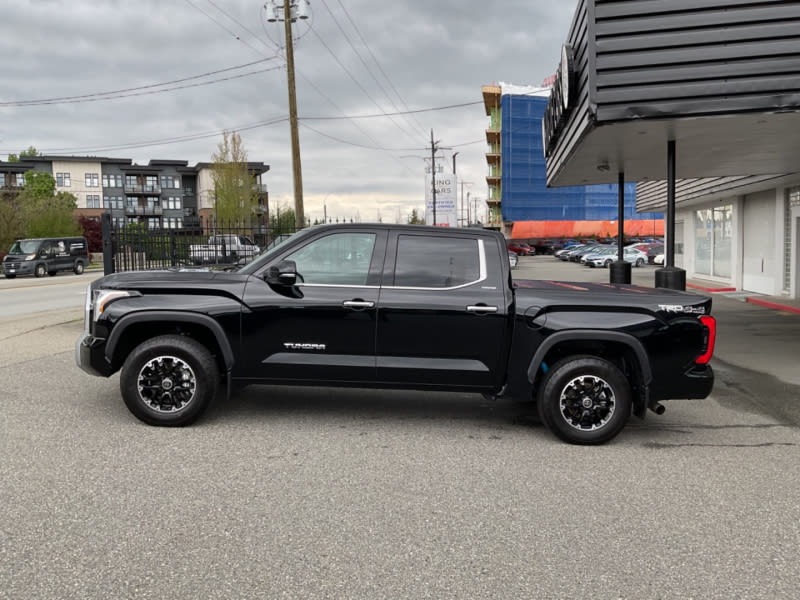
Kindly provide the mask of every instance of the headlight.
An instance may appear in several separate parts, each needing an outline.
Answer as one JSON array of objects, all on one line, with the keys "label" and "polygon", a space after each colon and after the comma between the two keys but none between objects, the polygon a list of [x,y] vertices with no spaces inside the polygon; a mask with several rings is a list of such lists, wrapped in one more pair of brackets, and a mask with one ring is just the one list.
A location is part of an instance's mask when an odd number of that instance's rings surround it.
[{"label": "headlight", "polygon": [[99,317],[113,301],[122,298],[141,295],[137,292],[133,292],[121,290],[96,289],[93,293],[90,310],[93,311],[93,320],[97,321]]},{"label": "headlight", "polygon": [[35,254],[30,254],[25,256],[24,260],[27,261],[33,260],[36,258],[36,254],[34,253]]}]

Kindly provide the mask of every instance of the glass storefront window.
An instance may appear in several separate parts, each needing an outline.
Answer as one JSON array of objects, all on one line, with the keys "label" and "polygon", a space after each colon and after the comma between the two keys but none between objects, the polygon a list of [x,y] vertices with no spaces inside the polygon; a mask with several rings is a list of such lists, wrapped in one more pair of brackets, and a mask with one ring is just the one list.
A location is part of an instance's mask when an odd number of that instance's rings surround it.
[{"label": "glass storefront window", "polygon": [[724,278],[731,278],[733,224],[732,217],[732,204],[713,208],[696,210],[695,215],[695,272],[700,275],[706,275]]},{"label": "glass storefront window", "polygon": [[714,234],[713,239],[713,275],[718,277],[731,278],[731,257],[732,235],[732,205],[727,205],[713,209]]},{"label": "glass storefront window", "polygon": [[698,274],[711,275],[711,255],[712,233],[712,211],[709,209],[696,210],[695,217],[695,272]]}]

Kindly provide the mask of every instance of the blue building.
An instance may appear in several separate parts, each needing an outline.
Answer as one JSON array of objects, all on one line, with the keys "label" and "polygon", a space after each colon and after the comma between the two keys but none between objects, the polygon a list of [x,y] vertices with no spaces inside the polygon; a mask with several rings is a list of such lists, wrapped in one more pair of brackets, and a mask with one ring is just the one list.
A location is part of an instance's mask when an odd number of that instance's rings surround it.
[{"label": "blue building", "polygon": [[[490,125],[486,132],[489,149],[486,156],[489,169],[487,180],[489,191],[487,202],[490,210],[490,224],[510,234],[514,223],[533,221],[541,222],[614,221],[618,218],[618,185],[611,184],[550,188],[546,187],[546,161],[543,153],[542,134],[542,121],[550,92],[549,88],[537,88],[502,84],[498,86],[482,86],[486,113],[490,118]],[[626,220],[663,221],[662,213],[636,213],[636,183],[625,184],[625,201],[624,216]]]}]

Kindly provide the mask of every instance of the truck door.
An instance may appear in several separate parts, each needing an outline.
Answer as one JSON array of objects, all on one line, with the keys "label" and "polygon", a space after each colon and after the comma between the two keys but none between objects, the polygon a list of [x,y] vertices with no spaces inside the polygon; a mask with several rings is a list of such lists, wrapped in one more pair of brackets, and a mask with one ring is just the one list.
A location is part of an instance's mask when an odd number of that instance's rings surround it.
[{"label": "truck door", "polygon": [[324,233],[309,239],[303,246],[290,248],[272,262],[293,261],[297,268],[298,284],[290,287],[270,285],[263,280],[263,273],[254,275],[247,283],[243,300],[247,308],[242,318],[242,368],[236,370],[236,376],[273,381],[340,382],[369,383],[375,381],[375,334],[380,275],[386,246],[386,231],[356,229]]},{"label": "truck door", "polygon": [[497,242],[491,237],[422,233],[418,234],[405,231],[390,234],[387,252],[387,268],[384,276],[378,308],[377,355],[378,382],[419,386],[474,389],[490,389],[499,386],[504,379],[510,333],[510,298],[503,279],[504,271],[499,262]]}]

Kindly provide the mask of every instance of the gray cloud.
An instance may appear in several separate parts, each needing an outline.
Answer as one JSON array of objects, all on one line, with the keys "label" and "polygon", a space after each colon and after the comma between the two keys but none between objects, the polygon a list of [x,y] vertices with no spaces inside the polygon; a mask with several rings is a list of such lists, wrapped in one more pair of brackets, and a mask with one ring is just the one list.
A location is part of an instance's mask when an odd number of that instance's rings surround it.
[{"label": "gray cloud", "polygon": [[[377,114],[478,102],[472,106],[392,117],[305,121],[300,130],[306,212],[321,217],[323,200],[333,216],[394,219],[424,205],[423,164],[431,128],[444,147],[478,141],[458,148],[458,171],[473,195],[486,197],[484,132],[488,122],[481,102],[481,85],[499,81],[537,85],[556,68],[561,44],[566,38],[575,5],[528,0],[495,2],[455,1],[401,3],[360,0],[312,0],[312,20],[295,26],[298,105],[301,118]],[[276,56],[283,29],[277,25],[262,23],[262,0],[22,0],[5,12],[0,31],[0,52],[5,57],[3,102],[83,95],[149,85],[182,78]],[[221,131],[287,117],[286,73],[279,59],[215,77],[278,67],[267,72],[208,85],[102,101],[22,107],[0,106],[0,156],[32,146],[47,152],[126,157],[143,163],[151,158],[189,159],[190,163],[209,160],[221,136],[135,148],[114,149],[122,145]],[[288,123],[284,122],[240,131],[251,160],[262,160],[272,168],[265,178],[273,201],[291,202],[292,182]],[[445,161],[451,166],[451,151],[444,151]]]}]

